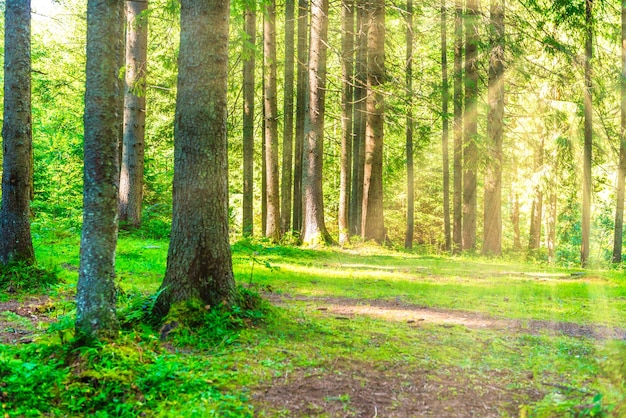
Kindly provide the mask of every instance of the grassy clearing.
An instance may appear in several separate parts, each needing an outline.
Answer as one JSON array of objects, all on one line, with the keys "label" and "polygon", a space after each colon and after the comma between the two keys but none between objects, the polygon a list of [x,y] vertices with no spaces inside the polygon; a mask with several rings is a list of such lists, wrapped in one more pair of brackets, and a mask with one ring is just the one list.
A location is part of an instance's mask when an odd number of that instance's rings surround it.
[{"label": "grassy clearing", "polygon": [[[119,312],[125,326],[118,343],[75,350],[70,344],[73,322],[72,296],[77,275],[79,241],[75,233],[49,234],[40,234],[36,252],[41,266],[56,266],[64,283],[45,293],[50,297],[27,312],[29,297],[21,296],[20,304],[5,304],[0,317],[0,329],[6,344],[0,345],[0,403],[7,416],[38,416],[45,412],[57,415],[134,416],[306,416],[445,416],[584,416],[619,415],[624,398],[624,344],[597,338],[591,331],[597,326],[613,329],[625,323],[626,284],[616,272],[566,270],[507,261],[420,255],[367,247],[315,251],[286,246],[268,246],[258,242],[237,242],[233,247],[234,268],[239,284],[267,294],[277,305],[273,309],[241,307],[235,313],[195,310],[200,312],[193,323],[181,325],[163,337],[163,330],[154,330],[140,323],[164,274],[168,242],[124,233],[120,238],[117,263],[122,293]],[[11,345],[12,330],[20,330],[32,343]],[[450,323],[439,319],[442,315],[459,320]],[[582,333],[559,332],[573,326]],[[427,312],[437,314],[423,320]]]}]

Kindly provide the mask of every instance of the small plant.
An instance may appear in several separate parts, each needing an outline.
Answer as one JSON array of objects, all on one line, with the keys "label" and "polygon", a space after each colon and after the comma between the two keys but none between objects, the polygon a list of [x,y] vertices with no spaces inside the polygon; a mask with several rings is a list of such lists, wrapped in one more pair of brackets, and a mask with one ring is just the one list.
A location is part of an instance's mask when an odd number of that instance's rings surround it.
[{"label": "small plant", "polygon": [[0,265],[0,290],[9,294],[26,292],[27,293],[41,291],[61,282],[57,275],[56,271],[45,270],[25,262],[16,262],[5,265]]}]

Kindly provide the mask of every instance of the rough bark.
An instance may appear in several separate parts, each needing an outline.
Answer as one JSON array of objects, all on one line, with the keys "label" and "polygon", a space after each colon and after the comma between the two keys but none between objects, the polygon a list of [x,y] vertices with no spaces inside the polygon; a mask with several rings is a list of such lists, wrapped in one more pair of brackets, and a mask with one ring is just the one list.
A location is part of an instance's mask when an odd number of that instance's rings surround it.
[{"label": "rough bark", "polygon": [[443,179],[443,205],[444,227],[444,247],[446,251],[451,251],[452,247],[451,238],[450,207],[450,184],[449,161],[449,88],[448,65],[447,26],[447,11],[446,0],[441,0],[441,57],[442,79],[442,157]]},{"label": "rough bark", "polygon": [[243,46],[243,97],[244,101],[243,112],[243,181],[242,222],[242,232],[244,237],[249,237],[253,236],[254,230],[254,206],[253,202],[254,190],[254,125],[255,103],[255,69],[256,61],[255,56],[256,28],[256,10],[253,8],[247,8],[245,12],[244,21],[245,38]]},{"label": "rough bark", "polygon": [[181,0],[181,24],[179,64],[174,133],[175,138],[172,229],[165,276],[155,308],[159,315],[166,315],[172,304],[189,300],[199,300],[206,305],[215,306],[230,301],[235,292],[228,229],[228,189],[227,96],[229,17],[229,1],[217,0]]},{"label": "rough bark", "polygon": [[115,282],[115,253],[118,229],[119,183],[119,138],[123,118],[119,111],[120,84],[118,80],[119,68],[119,58],[122,48],[123,30],[124,2],[120,0],[89,0],[87,4],[87,50],[84,128],[84,176],[83,221],[80,254],[80,264],[76,298],[77,304],[76,332],[79,339],[89,340],[116,337],[118,325],[115,310],[116,297]]},{"label": "rough bark", "polygon": [[581,250],[581,263],[582,267],[587,267],[589,259],[589,255],[591,216],[592,172],[592,159],[593,123],[592,119],[593,115],[592,92],[592,66],[591,68],[593,33],[593,0],[585,0],[586,9],[585,30],[585,65],[584,78],[585,82],[584,93],[584,138],[583,161],[583,196],[582,219],[581,231],[582,235]]},{"label": "rough bark", "polygon": [[126,5],[126,62],[124,100],[124,124],[120,173],[120,221],[127,222],[130,226],[138,227],[141,223],[143,192],[146,107],[146,70],[147,60],[148,24],[147,17],[144,12],[148,9],[148,0],[127,0]]},{"label": "rough bark", "polygon": [[16,261],[34,263],[35,259],[30,227],[30,200],[33,187],[32,180],[32,135],[31,112],[31,24],[30,16],[31,10],[30,0],[7,0],[5,4],[4,85],[4,117],[2,130],[3,146],[2,197],[2,207],[0,211],[0,263],[5,264]]},{"label": "rough bark", "polygon": [[462,218],[463,210],[462,201],[463,179],[463,19],[463,5],[462,0],[455,0],[454,29],[455,36],[454,45],[454,72],[453,77],[454,81],[453,102],[454,119],[453,124],[454,135],[453,144],[453,242],[453,252],[458,254],[462,249]]},{"label": "rough bark", "polygon": [[621,12],[621,56],[622,60],[621,67],[621,78],[620,82],[621,88],[621,121],[620,144],[619,162],[616,195],[616,205],[615,222],[614,237],[612,261],[615,263],[620,263],[622,259],[623,225],[625,190],[626,166],[626,2],[622,1]]},{"label": "rough bark", "polygon": [[406,78],[405,82],[406,90],[407,109],[406,122],[406,145],[407,167],[407,220],[405,236],[405,248],[410,249],[413,247],[414,226],[414,209],[415,203],[414,180],[413,141],[413,43],[413,4],[412,0],[407,0],[406,21]]}]

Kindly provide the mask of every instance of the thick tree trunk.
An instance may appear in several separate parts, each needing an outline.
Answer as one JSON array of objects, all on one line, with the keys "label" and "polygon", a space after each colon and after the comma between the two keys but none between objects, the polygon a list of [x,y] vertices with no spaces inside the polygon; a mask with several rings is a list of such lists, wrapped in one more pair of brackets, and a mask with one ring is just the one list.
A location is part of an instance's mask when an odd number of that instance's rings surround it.
[{"label": "thick tree trunk", "polygon": [[407,178],[407,221],[405,237],[405,248],[410,249],[413,247],[414,226],[414,205],[415,201],[414,182],[413,140],[413,40],[413,4],[412,0],[407,0],[406,33],[406,78],[405,82],[407,98],[406,133]]},{"label": "thick tree trunk", "polygon": [[592,56],[593,14],[592,12],[593,0],[585,0],[586,9],[585,58],[585,66],[584,111],[584,134],[583,167],[583,196],[582,219],[581,234],[582,232],[581,255],[581,263],[582,267],[587,267],[589,259],[590,249],[591,204],[592,184],[592,143],[593,139],[592,122],[593,111],[592,98],[592,73],[591,62]]},{"label": "thick tree trunk", "polygon": [[5,264],[15,261],[34,262],[35,258],[30,229],[30,201],[33,185],[31,103],[31,11],[30,0],[7,0],[5,4],[4,97],[4,117],[2,130],[3,144],[2,203],[0,213],[0,263]]},{"label": "thick tree trunk", "polygon": [[228,222],[227,101],[229,0],[181,0],[181,26],[178,80],[174,131],[175,141],[173,200],[173,219],[166,273],[155,308],[158,315],[166,315],[171,305],[179,302],[196,299],[211,307],[230,302],[235,291],[229,240]]},{"label": "thick tree trunk", "polygon": [[119,185],[119,136],[123,119],[119,111],[120,83],[118,83],[119,59],[122,48],[124,5],[122,0],[89,0],[87,6],[87,55],[84,123],[84,177],[83,222],[80,253],[80,264],[76,298],[77,304],[76,332],[79,339],[87,340],[116,337],[118,325],[115,309],[116,298],[115,281],[115,253],[118,229]]},{"label": "thick tree trunk", "polygon": [[616,206],[614,236],[613,251],[612,261],[619,264],[622,260],[623,225],[624,221],[623,217],[624,213],[625,186],[626,170],[626,2],[622,1],[621,14],[621,46],[622,44],[621,55],[622,61],[620,86],[621,84],[621,122],[619,162],[616,195]]},{"label": "thick tree trunk", "polygon": [[355,23],[354,0],[342,0],[342,7],[342,120],[341,164],[340,179],[340,188],[338,222],[339,232],[339,244],[343,245],[349,242],[350,233],[349,229],[350,195],[352,176],[351,170],[352,156],[353,116],[353,98],[354,54],[354,27]]},{"label": "thick tree trunk", "polygon": [[255,54],[256,32],[256,12],[255,8],[247,8],[245,12],[245,20],[244,27],[246,39],[244,41],[242,49],[243,59],[243,98],[244,102],[243,115],[243,197],[242,208],[243,212],[242,225],[242,232],[244,237],[253,237],[254,227],[253,201],[254,191],[254,134],[255,100],[255,67],[256,63]]},{"label": "thick tree trunk", "polygon": [[370,13],[371,18],[368,30],[368,60],[367,93],[366,108],[367,112],[364,177],[363,184],[363,208],[362,235],[365,240],[373,240],[381,244],[385,239],[385,231],[383,217],[383,187],[382,174],[384,111],[384,96],[379,87],[384,83],[385,73],[385,51],[384,47],[385,35],[385,7],[384,0],[373,0],[369,3],[371,8]]},{"label": "thick tree trunk", "polygon": [[443,205],[445,250],[450,252],[452,248],[451,237],[450,210],[450,185],[449,162],[449,89],[448,66],[447,26],[447,0],[441,0],[441,51],[442,83],[442,155],[443,181]]},{"label": "thick tree trunk", "polygon": [[126,62],[124,104],[124,123],[120,180],[120,221],[127,222],[130,226],[139,227],[141,222],[143,191],[146,107],[146,76],[148,32],[148,22],[145,13],[148,7],[148,0],[127,0],[126,5],[126,18],[127,22],[126,43]]},{"label": "thick tree trunk", "polygon": [[501,196],[502,168],[502,153],[504,106],[504,12],[503,0],[491,0],[490,15],[491,25],[491,47],[489,69],[488,92],[489,109],[487,130],[488,138],[488,161],[484,194],[484,236],[482,254],[487,255],[500,255],[502,251],[501,239],[502,235]]},{"label": "thick tree trunk", "polygon": [[281,232],[284,233],[291,230],[292,202],[293,154],[294,122],[294,70],[295,50],[294,46],[295,8],[295,0],[286,0],[285,5],[285,50],[284,73],[284,92],[283,115],[284,122],[283,139],[282,171],[281,176]]},{"label": "thick tree trunk", "polygon": [[314,246],[323,242],[328,243],[333,242],[325,227],[322,184],[323,166],[324,117],[325,111],[326,73],[327,51],[328,14],[328,0],[311,0],[310,48],[308,70],[309,97],[307,111],[305,117],[305,133],[303,182],[304,200],[303,229],[302,240],[304,244]]},{"label": "thick tree trunk", "polygon": [[462,250],[462,225],[463,203],[462,199],[463,181],[463,5],[462,0],[455,0],[455,7],[454,30],[455,31],[454,50],[454,89],[453,96],[454,118],[453,128],[454,132],[453,160],[453,250],[455,254]]}]

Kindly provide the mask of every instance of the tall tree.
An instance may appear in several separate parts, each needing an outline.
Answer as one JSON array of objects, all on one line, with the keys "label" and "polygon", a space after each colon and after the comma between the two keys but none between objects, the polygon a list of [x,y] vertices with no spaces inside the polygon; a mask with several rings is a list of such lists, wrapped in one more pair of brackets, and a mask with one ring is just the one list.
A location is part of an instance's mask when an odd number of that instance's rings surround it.
[{"label": "tall tree", "polygon": [[591,61],[592,57],[593,27],[593,0],[585,0],[585,50],[584,73],[584,133],[583,166],[583,196],[582,219],[581,234],[582,232],[581,255],[581,264],[584,268],[588,265],[590,240],[591,210],[592,170],[593,113],[592,94],[592,72]]},{"label": "tall tree", "polygon": [[76,332],[79,339],[87,340],[116,337],[118,324],[115,311],[116,296],[115,283],[115,253],[118,229],[119,183],[119,138],[123,118],[119,111],[120,83],[118,83],[119,59],[122,49],[124,8],[124,2],[120,0],[89,0],[87,4],[87,50],[84,128],[84,177],[83,222],[80,253],[80,264],[77,288],[77,305]]},{"label": "tall tree", "polygon": [[353,97],[354,41],[354,27],[355,21],[354,0],[342,0],[342,57],[341,61],[342,69],[342,96],[341,100],[342,112],[341,120],[342,124],[341,159],[338,225],[339,229],[339,244],[342,245],[348,242],[350,234],[349,227],[351,177],[353,122],[353,107],[352,103]]},{"label": "tall tree", "polygon": [[414,223],[414,205],[415,201],[414,182],[413,140],[413,127],[414,123],[413,118],[413,4],[412,0],[407,0],[406,27],[406,78],[405,82],[406,88],[407,111],[406,120],[406,146],[407,168],[407,223],[405,237],[405,248],[409,249],[413,247]]},{"label": "tall tree", "polygon": [[463,4],[462,0],[455,0],[454,29],[455,38],[454,41],[454,72],[453,77],[454,81],[453,102],[454,119],[453,126],[454,133],[453,160],[453,252],[459,252],[462,248],[462,223],[463,207],[462,203],[463,177]]},{"label": "tall tree", "polygon": [[35,262],[30,226],[30,200],[33,187],[32,182],[32,135],[31,112],[31,7],[30,0],[7,0],[5,4],[4,95],[4,117],[2,129],[3,145],[2,204],[0,212],[0,263],[4,264],[16,261]]},{"label": "tall tree", "polygon": [[316,245],[323,242],[330,243],[332,239],[327,231],[324,220],[323,192],[322,187],[324,128],[327,58],[328,8],[328,0],[311,0],[310,46],[308,72],[309,97],[305,119],[305,138],[303,163],[304,167],[302,184],[304,193],[303,208],[303,227],[302,242],[309,245]]},{"label": "tall tree", "polygon": [[614,237],[612,261],[615,263],[620,263],[622,259],[623,225],[624,221],[623,217],[624,213],[625,186],[626,172],[626,2],[622,0],[621,13],[621,61],[621,77],[620,81],[621,89],[621,120],[620,143],[619,161],[616,196],[616,205]]},{"label": "tall tree", "polygon": [[254,193],[253,189],[254,169],[254,125],[255,103],[255,80],[256,50],[255,46],[256,40],[256,6],[252,3],[248,3],[245,11],[244,20],[244,25],[245,37],[243,43],[243,97],[244,101],[243,116],[243,206],[242,231],[245,237],[249,237],[253,235],[254,224],[253,219],[253,197]]},{"label": "tall tree", "polygon": [[449,157],[449,89],[448,66],[447,26],[447,0],[441,0],[441,10],[440,14],[441,20],[441,58],[442,80],[442,153],[443,179],[443,207],[445,248],[447,252],[452,249],[451,236],[450,213],[450,190]]},{"label": "tall tree", "polygon": [[294,46],[295,26],[295,0],[286,0],[285,5],[285,37],[284,86],[283,118],[284,122],[283,139],[282,169],[281,178],[281,221],[281,232],[284,233],[291,229],[292,204],[293,150],[294,126],[294,56],[295,50]]},{"label": "tall tree", "polygon": [[463,156],[463,250],[474,250],[476,246],[477,204],[477,182],[478,152],[476,143],[478,110],[477,102],[478,96],[478,65],[479,21],[480,17],[479,0],[467,0],[466,5],[465,30],[466,37],[465,42],[465,98],[464,121]]},{"label": "tall tree", "polygon": [[166,315],[173,303],[196,299],[207,305],[214,306],[230,301],[235,292],[228,229],[228,186],[227,93],[229,26],[229,14],[230,4],[228,0],[181,0],[181,23],[178,82],[177,89],[174,134],[174,147],[173,219],[166,273],[155,308],[158,315]]},{"label": "tall tree", "polygon": [[366,107],[367,113],[364,175],[363,180],[363,206],[362,235],[364,239],[372,239],[381,244],[385,239],[385,229],[383,219],[383,181],[382,176],[384,109],[384,96],[380,88],[384,82],[385,74],[385,4],[384,0],[371,0],[369,4],[370,21],[368,31],[368,57],[367,94]]},{"label": "tall tree", "polygon": [[543,139],[535,146],[534,155],[534,175],[535,179],[534,184],[533,197],[531,205],[529,236],[529,250],[534,250],[539,248],[541,243],[541,234],[543,214],[543,189],[541,172],[543,171],[544,161],[544,141]]},{"label": "tall tree", "polygon": [[271,0],[267,6],[264,22],[264,118],[265,125],[264,132],[266,172],[266,195],[267,213],[265,235],[275,242],[280,239],[280,209],[279,186],[278,147],[278,121],[277,98],[276,29],[276,0]]},{"label": "tall tree", "polygon": [[502,251],[501,237],[502,233],[501,192],[502,172],[502,149],[504,117],[504,51],[505,47],[504,40],[504,0],[491,0],[490,13],[490,52],[488,90],[489,111],[487,124],[488,148],[488,161],[484,189],[484,235],[482,251],[484,255],[500,255]]},{"label": "tall tree", "polygon": [[148,20],[145,12],[148,8],[148,0],[127,0],[126,5],[126,61],[124,103],[124,114],[122,150],[122,157],[120,171],[120,220],[125,222],[134,227],[138,227],[141,223],[143,193],[146,105],[146,75],[148,32]]}]

